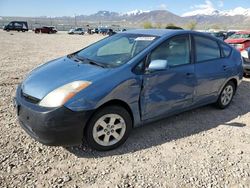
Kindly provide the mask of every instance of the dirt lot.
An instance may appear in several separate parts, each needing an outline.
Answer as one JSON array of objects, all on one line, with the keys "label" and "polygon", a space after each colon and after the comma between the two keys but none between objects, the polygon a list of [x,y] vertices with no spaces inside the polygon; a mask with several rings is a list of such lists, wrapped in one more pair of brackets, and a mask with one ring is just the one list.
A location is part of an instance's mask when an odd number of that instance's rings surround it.
[{"label": "dirt lot", "polygon": [[126,143],[121,147],[113,151],[104,153],[93,151],[84,145],[83,146],[66,148],[60,147],[46,147],[31,139],[20,127],[16,120],[16,116],[12,104],[12,98],[15,93],[15,88],[24,78],[30,70],[42,63],[77,50],[101,38],[97,35],[89,36],[71,36],[61,33],[54,35],[8,32],[0,31],[0,132],[0,187],[134,187],[237,187],[250,187],[250,83],[250,79],[244,79],[232,104],[229,108],[223,111],[216,109],[212,106],[208,106],[184,113],[134,130]]}]

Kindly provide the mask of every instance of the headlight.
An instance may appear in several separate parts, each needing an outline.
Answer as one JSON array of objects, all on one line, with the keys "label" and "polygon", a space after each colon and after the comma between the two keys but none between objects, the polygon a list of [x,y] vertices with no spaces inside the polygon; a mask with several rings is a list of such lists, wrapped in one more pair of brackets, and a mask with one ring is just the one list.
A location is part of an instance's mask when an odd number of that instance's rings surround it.
[{"label": "headlight", "polygon": [[75,81],[70,83],[69,83],[58,88],[54,90],[48,94],[40,101],[39,105],[45,107],[57,107],[61,106],[74,96],[80,91],[84,89],[90,85],[92,83],[88,81]]}]

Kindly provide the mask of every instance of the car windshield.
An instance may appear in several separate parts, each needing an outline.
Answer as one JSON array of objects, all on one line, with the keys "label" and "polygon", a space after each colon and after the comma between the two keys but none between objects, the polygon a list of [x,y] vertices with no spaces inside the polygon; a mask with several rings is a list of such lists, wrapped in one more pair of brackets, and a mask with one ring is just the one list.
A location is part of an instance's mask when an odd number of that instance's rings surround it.
[{"label": "car windshield", "polygon": [[117,67],[122,65],[126,63],[147,47],[155,40],[158,38],[156,36],[136,34],[128,34],[124,33],[122,34],[117,34],[110,37],[108,37],[82,50],[75,54],[75,55],[81,59],[86,59],[90,61],[88,62],[95,62],[100,64],[106,67]]},{"label": "car windshield", "polygon": [[245,34],[237,33],[232,35],[228,38],[233,39],[237,39],[246,38],[250,38],[250,34]]}]

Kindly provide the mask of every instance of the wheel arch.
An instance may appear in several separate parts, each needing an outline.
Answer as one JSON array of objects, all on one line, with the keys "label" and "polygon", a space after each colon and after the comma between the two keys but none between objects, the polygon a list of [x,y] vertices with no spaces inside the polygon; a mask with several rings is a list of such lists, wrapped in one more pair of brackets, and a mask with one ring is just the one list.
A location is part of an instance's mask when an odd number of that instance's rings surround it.
[{"label": "wheel arch", "polygon": [[236,91],[238,87],[239,81],[237,78],[233,77],[234,78],[229,78],[222,86],[219,91],[218,96],[218,98],[223,89],[226,85],[228,82],[233,82],[235,86],[235,91]]},{"label": "wheel arch", "polygon": [[94,110],[94,111],[88,119],[88,120],[85,127],[84,128],[84,134],[86,130],[86,128],[89,122],[95,113],[99,110],[104,108],[108,106],[119,106],[127,110],[131,117],[132,123],[132,127],[134,127],[134,116],[132,110],[129,105],[125,102],[119,99],[115,99],[108,101],[103,104]]}]

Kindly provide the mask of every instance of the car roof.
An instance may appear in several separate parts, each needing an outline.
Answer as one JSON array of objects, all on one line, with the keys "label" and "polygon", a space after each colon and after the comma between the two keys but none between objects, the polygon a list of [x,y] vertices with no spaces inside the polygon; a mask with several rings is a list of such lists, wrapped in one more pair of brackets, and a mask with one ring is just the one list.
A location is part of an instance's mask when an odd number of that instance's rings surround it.
[{"label": "car roof", "polygon": [[137,29],[133,30],[129,30],[122,33],[135,34],[150,35],[159,36],[159,37],[167,35],[177,34],[181,34],[192,33],[192,32],[197,33],[197,32],[186,30],[180,30],[164,29]]}]

